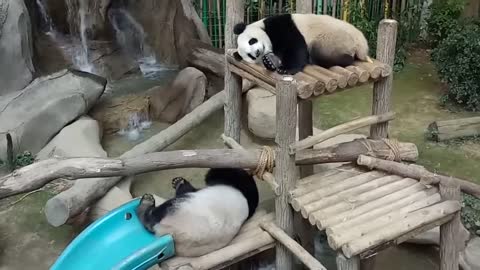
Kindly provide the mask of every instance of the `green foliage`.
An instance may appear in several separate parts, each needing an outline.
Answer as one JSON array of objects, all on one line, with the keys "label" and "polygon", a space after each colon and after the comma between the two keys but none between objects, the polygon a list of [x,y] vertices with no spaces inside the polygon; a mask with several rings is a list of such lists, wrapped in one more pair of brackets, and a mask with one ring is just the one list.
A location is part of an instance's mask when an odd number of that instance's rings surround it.
[{"label": "green foliage", "polygon": [[440,79],[448,85],[448,93],[443,97],[443,101],[454,102],[468,110],[479,111],[480,109],[480,20],[461,20],[447,37],[441,41],[438,45],[432,52],[432,59],[436,67]]},{"label": "green foliage", "polygon": [[463,205],[461,213],[462,222],[467,229],[472,233],[480,236],[480,200],[468,194],[464,194],[463,199]]},{"label": "green foliage", "polygon": [[434,48],[444,39],[455,29],[457,28],[458,20],[461,15],[465,5],[464,0],[446,0],[444,1],[434,1],[430,8],[430,15],[427,20],[427,28],[431,45]]},{"label": "green foliage", "polygon": [[23,153],[16,156],[15,163],[15,167],[18,168],[26,166],[32,164],[34,161],[34,157],[32,153],[28,151],[24,151]]}]

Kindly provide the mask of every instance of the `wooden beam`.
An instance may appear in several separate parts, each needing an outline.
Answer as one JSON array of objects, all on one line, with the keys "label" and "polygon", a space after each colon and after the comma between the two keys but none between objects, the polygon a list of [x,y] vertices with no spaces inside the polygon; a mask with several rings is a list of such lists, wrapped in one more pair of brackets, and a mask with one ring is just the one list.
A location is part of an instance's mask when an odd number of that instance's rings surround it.
[{"label": "wooden beam", "polygon": [[[457,211],[454,215],[452,219],[448,222],[440,226],[440,270],[458,270],[459,260],[459,252],[457,243],[456,239],[460,231],[461,222],[460,211]],[[443,200],[452,200],[461,203],[461,195],[460,188],[456,182],[450,179],[446,180],[440,182],[440,192]]]},{"label": "wooden beam", "polygon": [[[241,121],[242,103],[242,79],[239,75],[232,73],[225,55],[225,74],[224,81],[226,96],[225,104],[224,108],[225,112],[225,134],[237,141],[240,142]],[[226,14],[225,35],[225,48],[228,49],[236,48],[236,36],[233,31],[233,29],[236,24],[244,21],[244,0],[231,0],[227,6]]]},{"label": "wooden beam", "polygon": [[[376,54],[377,60],[388,65],[393,69],[394,60],[397,35],[397,30],[398,24],[395,20],[387,19],[383,19],[380,23],[378,29],[377,51]],[[380,115],[389,112],[391,108],[391,97],[393,81],[393,74],[389,76],[379,80],[374,83],[373,96],[373,106],[372,113],[375,115]],[[388,122],[383,122],[371,126],[370,133],[370,137],[375,139],[388,137]]]},{"label": "wooden beam", "polygon": [[276,225],[272,222],[264,222],[259,225],[266,231],[275,239],[279,242],[290,251],[308,268],[314,270],[327,270],[319,261],[303,248]]},{"label": "wooden beam", "polygon": [[437,184],[444,180],[448,180],[449,179],[455,181],[460,187],[462,191],[478,198],[480,198],[480,186],[472,182],[450,176],[442,175],[435,173],[430,172],[422,166],[414,164],[409,164],[409,165],[397,162],[384,160],[376,158],[363,155],[360,155],[357,160],[357,165],[365,166],[371,169],[377,169],[391,173],[420,180],[425,184]]},{"label": "wooden beam", "polygon": [[[287,76],[277,83],[276,116],[276,123],[277,131],[275,140],[278,147],[275,155],[276,159],[276,165],[274,173],[276,179],[280,187],[280,195],[275,198],[276,222],[284,232],[292,238],[294,227],[293,210],[290,206],[288,192],[294,188],[297,176],[297,169],[295,163],[295,154],[291,155],[288,150],[289,145],[295,141],[296,137],[297,115],[297,85],[292,76]],[[293,258],[288,249],[281,245],[277,245],[276,250],[276,270],[289,270],[293,269]]]},{"label": "wooden beam", "polygon": [[297,0],[296,3],[296,12],[299,13],[312,13],[313,11],[313,7],[312,0]]},{"label": "wooden beam", "polygon": [[337,267],[338,270],[360,270],[360,260],[359,256],[355,256],[355,257],[349,259],[344,256],[341,252],[338,252],[337,255],[336,259]]},{"label": "wooden beam", "polygon": [[318,134],[294,143],[290,147],[290,154],[313,146],[326,140],[334,137],[338,135],[353,131],[360,128],[378,123],[382,123],[394,119],[396,113],[390,112],[386,112],[388,113],[382,114],[369,116],[361,118],[348,122],[341,124],[326,130]]}]

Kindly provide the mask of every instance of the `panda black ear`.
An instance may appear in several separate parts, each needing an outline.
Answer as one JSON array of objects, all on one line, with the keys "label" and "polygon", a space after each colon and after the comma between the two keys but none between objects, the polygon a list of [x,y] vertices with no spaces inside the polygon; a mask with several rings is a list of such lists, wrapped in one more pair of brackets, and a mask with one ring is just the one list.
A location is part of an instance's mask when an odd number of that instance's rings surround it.
[{"label": "panda black ear", "polygon": [[240,61],[242,60],[242,58],[238,52],[234,52],[233,57],[234,55],[235,60]]},{"label": "panda black ear", "polygon": [[243,23],[238,23],[234,26],[233,31],[235,35],[239,35],[239,34],[243,33],[244,29],[245,31],[246,25],[246,24],[242,22]]}]

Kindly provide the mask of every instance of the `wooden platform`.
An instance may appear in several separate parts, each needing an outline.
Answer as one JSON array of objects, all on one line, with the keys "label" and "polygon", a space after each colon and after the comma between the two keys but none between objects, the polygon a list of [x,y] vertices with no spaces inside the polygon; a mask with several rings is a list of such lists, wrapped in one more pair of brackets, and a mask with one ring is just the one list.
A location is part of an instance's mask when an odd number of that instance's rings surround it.
[{"label": "wooden platform", "polygon": [[[357,61],[353,65],[344,68],[337,66],[327,69],[314,65],[310,65],[305,68],[303,72],[298,73],[293,76],[296,80],[298,84],[298,96],[303,99],[306,99],[321,95],[331,94],[341,90],[355,87],[370,81],[375,81],[390,76],[392,72],[391,67],[374,59],[372,63]],[[277,81],[282,79],[283,76],[275,72],[269,71],[262,66],[248,63],[244,61],[237,61],[233,56],[234,50],[228,50],[226,55],[231,72],[256,83],[260,86],[271,92],[275,92],[275,86]]]},{"label": "wooden platform", "polygon": [[310,176],[299,180],[295,189],[290,192],[291,206],[320,230],[326,230],[329,244],[334,250],[342,250],[345,256],[349,258],[356,255],[363,257],[367,256],[389,245],[403,242],[417,234],[431,229],[450,220],[454,213],[460,210],[461,206],[457,201],[442,201],[437,188],[424,185],[416,180],[382,172],[365,170],[348,165]]},{"label": "wooden platform", "polygon": [[228,246],[203,256],[190,258],[182,257],[175,257],[164,262],[162,262],[160,266],[162,270],[170,270],[177,269],[181,270],[202,269],[221,269],[259,253],[272,248],[275,246],[275,241],[268,232],[264,231],[259,224],[263,222],[274,221],[274,213],[268,213],[264,210],[260,209],[252,216],[252,218],[244,224],[239,233]]}]

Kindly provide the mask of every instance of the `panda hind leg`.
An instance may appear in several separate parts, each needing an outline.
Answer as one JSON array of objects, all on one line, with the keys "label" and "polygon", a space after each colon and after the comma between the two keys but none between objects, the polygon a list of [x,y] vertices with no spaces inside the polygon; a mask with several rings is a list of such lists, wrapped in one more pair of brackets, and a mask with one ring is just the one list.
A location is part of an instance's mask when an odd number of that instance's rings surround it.
[{"label": "panda hind leg", "polygon": [[196,192],[197,190],[189,181],[182,177],[176,177],[172,179],[172,187],[175,189],[177,198],[178,197],[191,192]]}]

